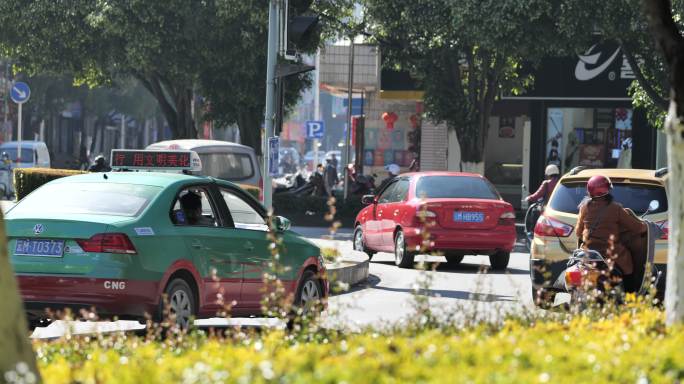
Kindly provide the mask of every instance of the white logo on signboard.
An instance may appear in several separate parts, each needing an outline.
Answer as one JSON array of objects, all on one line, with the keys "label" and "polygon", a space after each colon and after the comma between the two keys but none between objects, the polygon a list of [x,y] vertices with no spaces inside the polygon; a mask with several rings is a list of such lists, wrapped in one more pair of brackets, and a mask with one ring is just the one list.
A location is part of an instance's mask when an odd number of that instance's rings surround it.
[{"label": "white logo on signboard", "polygon": [[[620,51],[619,46],[612,55],[608,59],[601,63],[597,64],[602,55],[602,52],[592,53],[597,44],[595,44],[586,51],[584,55],[578,55],[579,59],[575,69],[575,77],[581,81],[587,81],[596,77],[605,71],[612,63]],[[587,67],[591,65],[591,69]]]}]

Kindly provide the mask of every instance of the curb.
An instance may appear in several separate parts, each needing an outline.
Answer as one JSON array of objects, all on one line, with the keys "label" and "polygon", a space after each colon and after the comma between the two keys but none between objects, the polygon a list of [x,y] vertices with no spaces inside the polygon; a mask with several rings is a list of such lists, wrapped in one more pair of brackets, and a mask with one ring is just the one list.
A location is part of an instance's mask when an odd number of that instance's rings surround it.
[{"label": "curb", "polygon": [[361,261],[347,261],[345,260],[340,263],[326,264],[327,273],[331,286],[334,284],[343,284],[350,287],[357,284],[367,281],[369,273],[369,260]]}]

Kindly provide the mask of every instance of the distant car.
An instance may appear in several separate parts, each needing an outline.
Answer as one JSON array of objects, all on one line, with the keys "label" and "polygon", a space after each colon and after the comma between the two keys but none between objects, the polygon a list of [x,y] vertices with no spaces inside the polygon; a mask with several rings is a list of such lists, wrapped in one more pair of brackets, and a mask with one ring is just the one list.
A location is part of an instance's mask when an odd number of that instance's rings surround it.
[{"label": "distant car", "polygon": [[187,150],[196,152],[200,156],[202,163],[202,174],[224,180],[236,183],[243,187],[248,186],[259,188],[259,196],[263,191],[263,182],[259,165],[253,149],[243,145],[225,141],[192,139],[163,141],[149,145],[146,149],[157,150]]},{"label": "distant car", "polygon": [[362,201],[369,206],[361,210],[356,219],[353,240],[354,249],[365,252],[370,256],[377,252],[394,252],[395,264],[404,268],[411,268],[419,248],[426,252],[443,252],[450,265],[459,265],[465,255],[488,255],[492,268],[496,270],[506,270],[516,239],[515,216],[512,205],[504,201],[491,183],[484,177],[476,174],[449,172],[420,172],[400,175],[377,194],[364,196]]},{"label": "distant car", "polygon": [[[69,306],[74,310],[95,307],[99,314],[140,319],[146,314],[161,317],[163,295],[167,295],[171,311],[177,315],[177,322],[186,327],[191,317],[211,317],[233,301],[231,316],[262,315],[261,300],[264,288],[263,277],[272,258],[265,210],[253,197],[234,184],[214,178],[176,173],[144,172],[109,172],[87,174],[57,179],[42,186],[16,204],[6,215],[9,254],[29,318],[37,319],[45,315],[45,308],[56,310]],[[285,218],[276,218],[276,226],[282,237],[284,250],[279,259],[284,269],[279,275],[287,294],[292,293],[296,304],[304,306],[327,295],[328,285],[319,248],[288,229],[290,224]],[[131,151],[140,164],[163,157],[166,164],[171,164],[169,151]],[[201,204],[201,213],[190,215],[178,202],[191,192]],[[175,155],[172,164],[188,163]],[[119,165],[119,155],[113,155],[113,167]]]},{"label": "distant car", "polygon": [[[10,141],[0,144],[0,153],[5,152],[8,154],[12,162],[16,164],[14,167],[19,168],[31,168],[35,167],[46,168],[51,168],[51,162],[49,152],[46,144],[41,141]],[[19,147],[21,147],[21,152],[19,155]]]},{"label": "distant car", "polygon": [[664,293],[667,268],[668,238],[669,234],[668,219],[668,209],[667,170],[617,169],[584,169],[577,167],[561,178],[543,211],[534,228],[534,235],[530,255],[530,271],[532,283],[532,295],[534,303],[542,307],[552,303],[556,292],[553,288],[553,284],[567,267],[567,262],[572,251],[577,248],[577,236],[575,229],[579,212],[579,204],[587,196],[586,184],[591,176],[600,175],[609,177],[613,185],[612,194],[617,202],[630,209],[638,215],[643,215],[647,210],[650,202],[654,200],[658,201],[658,209],[648,213],[644,218],[659,224],[665,231],[661,239],[656,241],[654,267],[662,274],[656,287],[659,293]]}]

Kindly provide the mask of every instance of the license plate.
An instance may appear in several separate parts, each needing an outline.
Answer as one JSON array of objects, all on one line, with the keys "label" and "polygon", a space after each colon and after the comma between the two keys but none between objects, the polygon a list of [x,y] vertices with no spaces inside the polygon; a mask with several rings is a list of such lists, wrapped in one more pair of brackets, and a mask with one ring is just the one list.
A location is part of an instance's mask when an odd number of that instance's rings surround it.
[{"label": "license plate", "polygon": [[18,239],[16,242],[14,254],[24,256],[34,256],[57,257],[63,257],[64,241],[62,240],[29,239]]},{"label": "license plate", "polygon": [[467,212],[455,211],[453,217],[454,221],[457,222],[476,223],[480,223],[484,221],[484,212]]}]

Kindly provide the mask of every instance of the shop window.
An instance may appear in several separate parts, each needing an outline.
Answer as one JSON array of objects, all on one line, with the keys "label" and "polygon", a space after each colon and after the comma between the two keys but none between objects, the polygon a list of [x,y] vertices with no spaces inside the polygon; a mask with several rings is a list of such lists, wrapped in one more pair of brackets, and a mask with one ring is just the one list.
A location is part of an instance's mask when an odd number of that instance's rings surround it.
[{"label": "shop window", "polygon": [[632,109],[626,108],[548,108],[547,113],[546,163],[558,165],[563,173],[568,171],[576,166],[586,166],[596,168],[631,168]]}]

